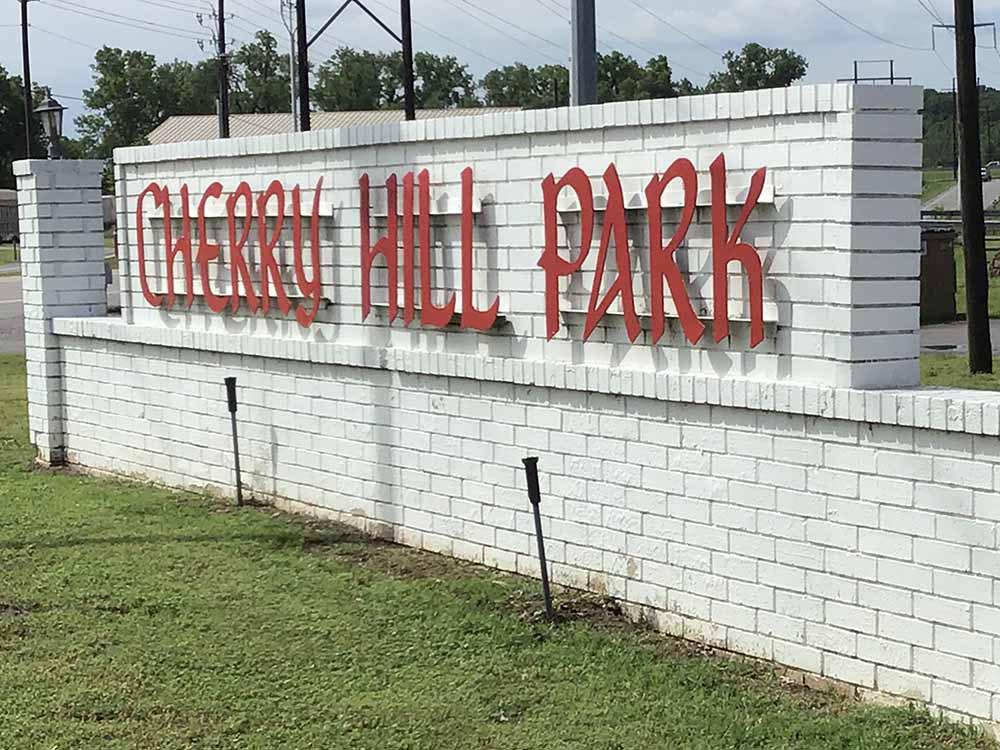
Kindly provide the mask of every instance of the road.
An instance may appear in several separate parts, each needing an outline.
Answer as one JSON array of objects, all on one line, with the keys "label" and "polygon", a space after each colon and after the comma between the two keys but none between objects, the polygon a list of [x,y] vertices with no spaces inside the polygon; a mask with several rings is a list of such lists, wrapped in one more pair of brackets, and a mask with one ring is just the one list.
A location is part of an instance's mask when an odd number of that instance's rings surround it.
[{"label": "road", "polygon": [[[932,210],[959,211],[959,188],[957,184],[922,205],[923,210]],[[984,208],[989,209],[1000,197],[1000,178],[983,183]]]},{"label": "road", "polygon": [[0,354],[24,353],[24,346],[23,312],[21,301],[21,278],[17,276],[2,276],[0,280]]},{"label": "road", "polygon": [[[23,311],[21,293],[21,279],[19,275],[0,276],[0,354],[20,354],[24,352],[24,342]],[[118,306],[119,296],[117,274],[115,271],[112,285],[108,292],[109,305]],[[0,267],[0,271],[4,271],[6,267]]]}]

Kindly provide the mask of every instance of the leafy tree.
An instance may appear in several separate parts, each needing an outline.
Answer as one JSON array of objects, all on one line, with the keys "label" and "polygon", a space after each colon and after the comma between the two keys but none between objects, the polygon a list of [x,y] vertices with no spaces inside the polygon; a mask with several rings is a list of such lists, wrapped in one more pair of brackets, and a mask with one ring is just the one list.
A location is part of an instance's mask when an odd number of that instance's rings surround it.
[{"label": "leafy tree", "polygon": [[789,86],[804,76],[809,65],[802,56],[787,48],[768,48],[756,43],[747,43],[739,54],[732,51],[727,51],[723,57],[726,66],[725,70],[711,75],[705,90],[710,93],[719,92],[730,92]]},{"label": "leafy tree", "polygon": [[367,110],[385,108],[388,90],[393,84],[386,68],[386,54],[363,50],[357,50],[347,47],[339,47],[332,56],[319,67],[311,97],[318,109],[331,111]]},{"label": "leafy tree", "polygon": [[[319,68],[313,93],[318,108],[332,111],[400,108],[403,103],[403,66],[401,53],[378,53],[341,47]],[[419,52],[414,55],[415,100],[419,108],[441,108],[477,106],[481,103],[476,94],[475,80],[465,65],[452,56],[440,56],[425,52]]]},{"label": "leafy tree", "polygon": [[[453,56],[440,56],[425,52],[418,52],[414,55],[415,97],[417,106],[423,108],[477,107],[481,103],[477,96],[475,80],[465,64],[461,63]],[[400,101],[402,97],[402,55],[394,55],[394,62],[398,60]]]},{"label": "leafy tree", "polygon": [[287,56],[279,52],[277,39],[267,30],[257,31],[255,41],[241,45],[232,56],[230,76],[232,90],[231,107],[233,112],[244,113],[262,113],[285,112],[290,111],[290,85],[289,64]]},{"label": "leafy tree", "polygon": [[603,102],[625,101],[648,97],[641,96],[646,82],[644,69],[634,58],[618,51],[613,51],[608,54],[598,54],[597,65],[597,85],[598,101]]},{"label": "leafy tree", "polygon": [[84,91],[84,101],[90,112],[77,117],[76,122],[85,150],[98,158],[109,158],[115,148],[145,143],[147,134],[173,114],[209,113],[215,110],[216,88],[213,62],[205,61],[194,64],[182,60],[159,65],[150,53],[106,47],[96,52],[93,68],[95,79],[94,87]]},{"label": "leafy tree", "polygon": [[[12,189],[16,185],[12,167],[12,162],[25,158],[24,106],[22,80],[19,76],[12,76],[0,65],[0,187]],[[32,152],[36,157],[44,154],[45,145],[39,121],[35,118],[32,134]],[[41,100],[43,93],[36,87],[34,95],[36,102]]]},{"label": "leafy tree", "polygon": [[484,93],[484,103],[488,106],[521,106],[527,108],[539,108],[555,106],[565,106],[569,100],[569,73],[566,67],[559,65],[547,65],[531,68],[522,63],[517,63],[489,71],[480,82]]}]

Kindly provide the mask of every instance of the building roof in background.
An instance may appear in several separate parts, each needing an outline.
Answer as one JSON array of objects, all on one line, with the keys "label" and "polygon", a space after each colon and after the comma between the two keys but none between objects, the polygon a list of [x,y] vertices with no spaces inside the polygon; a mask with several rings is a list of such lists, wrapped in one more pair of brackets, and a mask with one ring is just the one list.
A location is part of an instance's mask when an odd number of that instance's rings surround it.
[{"label": "building roof in background", "polygon": [[[207,115],[187,115],[171,116],[148,135],[149,144],[158,144],[215,139],[218,133],[218,115]],[[312,130],[385,124],[404,121],[405,117],[403,110],[371,110],[365,111],[313,112],[311,116]],[[286,113],[268,114],[233,114],[230,119],[230,132],[232,137],[254,136],[294,132],[293,115]],[[417,110],[416,115],[419,120],[503,112],[520,111],[517,107],[481,107],[471,108],[433,109]]]}]

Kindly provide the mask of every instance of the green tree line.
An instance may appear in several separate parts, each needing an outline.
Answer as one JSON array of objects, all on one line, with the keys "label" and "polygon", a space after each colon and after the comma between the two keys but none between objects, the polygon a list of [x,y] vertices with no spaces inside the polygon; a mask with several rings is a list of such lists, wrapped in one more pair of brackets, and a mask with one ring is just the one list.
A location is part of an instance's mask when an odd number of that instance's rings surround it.
[{"label": "green tree line", "polygon": [[[953,162],[953,134],[955,105],[953,92],[926,89],[924,93],[924,103],[923,128],[924,140],[923,161],[925,167],[950,167]],[[980,120],[981,152],[984,163],[1000,159],[1000,90],[990,87],[980,87]]]},{"label": "green tree line", "polygon": [[[217,75],[215,60],[160,62],[149,52],[104,46],[96,53],[93,65],[93,85],[82,93],[86,112],[75,118],[79,139],[67,139],[66,150],[69,156],[109,159],[115,148],[146,143],[147,135],[170,116],[216,112]],[[725,54],[720,68],[700,87],[675,75],[666,55],[655,56],[643,63],[622,52],[614,51],[598,57],[598,97],[605,102],[787,86],[805,76],[808,62],[793,50],[752,44]],[[465,63],[453,56],[419,52],[414,55],[415,91],[418,109],[494,106],[533,108],[568,105],[570,72],[563,65],[528,66],[520,62],[494,69],[477,79]],[[324,61],[313,64],[310,74],[313,107],[322,111],[389,109],[403,107],[403,69],[401,53],[340,48]],[[290,112],[288,58],[272,34],[260,30],[252,41],[236,47],[230,57],[231,112],[235,113]],[[19,80],[0,69],[0,143],[0,186],[13,185],[10,163],[23,155],[23,106],[19,104]]]}]

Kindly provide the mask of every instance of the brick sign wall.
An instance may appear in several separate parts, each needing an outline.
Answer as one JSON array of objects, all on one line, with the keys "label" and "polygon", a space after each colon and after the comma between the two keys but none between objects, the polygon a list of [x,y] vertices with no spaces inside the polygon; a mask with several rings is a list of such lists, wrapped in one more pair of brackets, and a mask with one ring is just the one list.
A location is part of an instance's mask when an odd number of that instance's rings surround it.
[{"label": "brick sign wall", "polygon": [[546,529],[554,580],[615,595],[669,631],[878,691],[927,703],[964,720],[1000,722],[1000,582],[1000,399],[992,394],[917,389],[921,90],[837,85],[423,122],[375,128],[120,150],[116,166],[124,297],[122,316],[108,317],[68,291],[93,284],[100,269],[85,252],[76,265],[57,261],[85,236],[63,165],[20,164],[27,283],[40,294],[28,303],[32,432],[43,456],[97,469],[229,493],[232,476],[223,376],[238,376],[245,479],[255,495],[298,510],[328,515],[401,542],[532,575],[537,574],[521,458],[539,455]]}]

